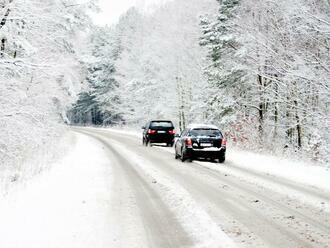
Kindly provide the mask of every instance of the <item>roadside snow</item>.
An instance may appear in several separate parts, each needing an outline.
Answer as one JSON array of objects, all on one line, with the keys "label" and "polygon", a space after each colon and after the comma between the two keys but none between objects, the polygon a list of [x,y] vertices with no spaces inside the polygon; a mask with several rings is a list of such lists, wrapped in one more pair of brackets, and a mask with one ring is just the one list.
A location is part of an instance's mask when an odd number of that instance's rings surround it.
[{"label": "roadside snow", "polygon": [[261,172],[286,179],[295,182],[316,187],[325,190],[330,191],[330,172],[329,168],[321,166],[300,162],[292,161],[288,159],[280,158],[274,156],[257,154],[258,153],[233,149],[229,148],[227,153],[227,157],[230,162],[242,168],[257,172]]},{"label": "roadside snow", "polygon": [[110,206],[111,170],[108,159],[101,145],[92,139],[81,135],[75,135],[76,145],[62,161],[52,165],[50,169],[32,180],[26,187],[22,187],[5,198],[0,199],[0,230],[1,236],[0,247],[9,248],[56,248],[85,248],[111,247],[117,234],[110,222],[109,210]]}]

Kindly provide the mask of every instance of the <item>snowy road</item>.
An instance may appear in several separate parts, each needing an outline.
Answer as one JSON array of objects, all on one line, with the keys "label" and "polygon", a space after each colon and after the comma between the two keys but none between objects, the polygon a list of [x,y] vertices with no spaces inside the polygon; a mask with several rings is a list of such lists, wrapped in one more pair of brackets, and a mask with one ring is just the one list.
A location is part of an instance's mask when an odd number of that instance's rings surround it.
[{"label": "snowy road", "polygon": [[[114,166],[116,194],[114,200],[121,202],[125,206],[130,199],[137,206],[136,210],[143,228],[138,229],[140,236],[149,247],[229,247],[231,241],[226,240],[226,235],[235,242],[237,247],[330,247],[330,215],[329,210],[330,196],[328,191],[318,189],[273,176],[269,174],[254,172],[235,164],[230,160],[224,165],[198,161],[193,163],[176,161],[172,153],[172,149],[163,147],[143,147],[139,138],[133,135],[112,131],[89,129],[76,129],[77,132],[82,133],[94,138],[102,143],[109,156],[110,160],[115,161]],[[133,237],[137,235],[136,230],[129,230],[129,220],[120,224],[123,232],[128,232],[123,237]],[[123,209],[118,207],[118,216],[126,214]],[[229,242],[225,246],[223,242]]]},{"label": "snowy road", "polygon": [[[254,163],[273,163],[268,158],[260,157],[256,154],[250,158],[237,152],[229,152],[226,164],[211,163],[206,161],[182,162],[174,159],[173,149],[159,146],[143,147],[139,135],[124,131],[88,128],[73,128],[69,140],[72,148],[64,158],[29,183],[26,187],[18,188],[5,199],[0,199],[0,247],[13,248],[103,248],[107,247],[120,248],[145,248],[149,247],[162,248],[194,247],[198,248],[265,247],[283,248],[330,247],[330,217],[329,170],[320,168],[301,167],[300,176],[290,177],[290,169],[276,166],[260,167]],[[306,176],[302,169],[309,171]]]}]

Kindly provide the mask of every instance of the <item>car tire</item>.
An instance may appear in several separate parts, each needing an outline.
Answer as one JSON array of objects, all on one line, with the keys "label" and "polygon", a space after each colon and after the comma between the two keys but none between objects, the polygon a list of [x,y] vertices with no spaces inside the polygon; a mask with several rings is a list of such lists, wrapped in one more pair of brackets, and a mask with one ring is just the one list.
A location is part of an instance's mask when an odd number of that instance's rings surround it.
[{"label": "car tire", "polygon": [[224,163],[225,161],[225,156],[221,156],[218,160],[219,160],[219,163]]},{"label": "car tire", "polygon": [[180,157],[177,153],[175,149],[175,159],[178,159]]},{"label": "car tire", "polygon": [[181,156],[181,161],[184,162],[185,162],[185,161],[187,158],[184,152],[183,151],[182,149],[181,151],[181,155],[180,158]]}]

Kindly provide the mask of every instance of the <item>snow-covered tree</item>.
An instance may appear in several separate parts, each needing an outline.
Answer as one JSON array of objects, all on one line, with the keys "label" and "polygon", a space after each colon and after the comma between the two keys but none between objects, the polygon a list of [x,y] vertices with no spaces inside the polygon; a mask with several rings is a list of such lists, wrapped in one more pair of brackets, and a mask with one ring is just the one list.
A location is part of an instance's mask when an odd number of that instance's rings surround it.
[{"label": "snow-covered tree", "polygon": [[94,29],[89,38],[89,44],[84,61],[88,70],[86,77],[88,88],[79,94],[79,99],[73,106],[69,113],[70,118],[73,123],[101,125],[117,124],[122,121],[120,103],[121,103],[118,90],[118,83],[115,77],[116,68],[115,63],[120,53],[120,42],[116,30],[108,27],[100,27]]},{"label": "snow-covered tree", "polygon": [[81,48],[84,44],[78,39],[83,36],[83,30],[90,26],[90,21],[85,11],[93,5],[89,3],[79,4],[74,1],[46,0],[27,1],[23,0],[3,0],[0,5],[0,38],[1,42],[0,65],[0,104],[2,108],[0,112],[0,131],[2,135],[0,143],[0,162],[3,166],[0,170],[18,171],[22,172],[25,168],[20,168],[26,159],[39,150],[39,154],[45,152],[41,147],[51,147],[49,142],[61,134],[58,130],[59,124],[66,120],[66,107],[80,89],[80,83],[82,79],[82,68],[79,62]]},{"label": "snow-covered tree", "polygon": [[128,123],[139,125],[151,118],[160,118],[173,119],[181,129],[190,122],[203,120],[203,107],[200,103],[204,93],[205,80],[202,71],[204,64],[204,49],[198,46],[200,32],[199,21],[199,16],[204,13],[210,6],[214,6],[212,1],[193,1],[177,0],[168,2],[147,16],[136,9],[131,9],[120,21],[118,27],[122,33],[122,46],[123,50],[117,63],[117,78],[123,93],[123,102],[125,106],[124,116]]},{"label": "snow-covered tree", "polygon": [[[306,0],[284,1],[261,1],[243,0],[239,1],[221,1],[219,14],[214,22],[202,20],[203,33],[202,44],[208,46],[210,66],[205,71],[212,85],[219,84],[217,88],[220,96],[219,105],[226,106],[236,106],[234,112],[229,112],[236,120],[227,124],[233,134],[239,128],[244,133],[249,132],[249,136],[253,139],[258,136],[259,145],[273,149],[299,151],[319,157],[326,157],[325,152],[328,148],[329,134],[324,131],[329,123],[329,68],[330,64],[329,55],[329,16],[330,6],[327,1],[310,1]],[[236,3],[235,8],[227,8],[225,4]],[[222,112],[214,110],[216,116]],[[323,144],[319,137],[323,137]]]},{"label": "snow-covered tree", "polygon": [[209,51],[208,56],[209,64],[203,69],[208,81],[205,102],[207,111],[205,118],[209,121],[219,124],[223,129],[229,129],[233,122],[237,122],[240,117],[244,116],[236,100],[247,90],[243,86],[244,74],[240,68],[236,66],[237,62],[234,56],[239,46],[236,34],[234,31],[234,25],[232,21],[234,17],[240,1],[236,0],[226,0],[222,1],[218,1],[220,6],[218,14],[215,19],[212,15],[203,16],[201,20],[202,36],[199,45],[207,47]]}]

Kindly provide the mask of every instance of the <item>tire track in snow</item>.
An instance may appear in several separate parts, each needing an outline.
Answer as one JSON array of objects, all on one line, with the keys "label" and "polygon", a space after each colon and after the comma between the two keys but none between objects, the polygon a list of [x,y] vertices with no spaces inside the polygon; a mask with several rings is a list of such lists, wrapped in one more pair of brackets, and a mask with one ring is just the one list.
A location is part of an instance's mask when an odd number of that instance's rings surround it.
[{"label": "tire track in snow", "polygon": [[158,194],[153,189],[151,180],[147,181],[142,177],[131,162],[117,151],[109,141],[97,135],[82,131],[78,131],[95,139],[104,145],[108,151],[111,159],[115,160],[117,169],[119,169],[123,171],[122,175],[126,177],[132,191],[133,191],[135,200],[140,211],[139,210],[145,232],[148,247],[158,247],[162,248],[181,247],[192,247],[193,244],[189,237],[178,222],[176,218],[163,202]]},{"label": "tire track in snow", "polygon": [[[190,194],[183,189],[180,185],[173,181],[158,170],[155,169],[153,165],[149,164],[150,162],[139,156],[117,141],[103,136],[99,134],[94,134],[97,132],[87,132],[78,130],[79,132],[83,132],[105,143],[112,151],[116,151],[117,155],[122,154],[128,154],[129,159],[125,160],[128,161],[134,161],[133,165],[141,176],[142,173],[143,175],[141,179],[148,177],[150,181],[158,180],[154,187],[157,188],[158,193],[171,210],[175,213],[177,218],[186,231],[195,241],[195,245],[188,247],[209,248],[218,248],[223,247],[225,248],[236,247],[234,244],[212,220],[206,212],[191,198]],[[179,245],[169,246],[172,247],[185,247]]]},{"label": "tire track in snow", "polygon": [[[255,212],[256,216],[261,216],[257,223],[262,224],[261,219],[264,219],[264,225],[269,226],[273,225],[282,235],[282,239],[285,235],[287,240],[291,240],[291,246],[289,241],[286,246],[284,241],[281,245],[280,239],[270,231],[259,233],[268,241],[269,247],[272,242],[274,247],[324,247],[328,235],[325,231],[327,230],[327,226],[317,220],[310,217],[305,213],[301,214],[299,210],[293,211],[295,205],[289,207],[282,203],[272,199],[272,194],[270,190],[266,191],[267,195],[262,195],[257,187],[248,186],[238,178],[233,177],[231,180],[225,180],[224,173],[213,168],[214,166],[209,167],[207,163],[200,163],[199,162],[189,164],[189,167],[185,168],[185,173],[188,173],[194,167],[199,173],[202,172],[207,174],[220,183],[228,184],[234,187],[237,193],[247,195],[249,199],[262,198],[262,204],[259,205],[265,204],[274,211],[270,216],[261,217],[269,213]],[[140,145],[137,139],[123,134],[113,133],[110,131],[99,132],[122,143],[123,141],[123,135],[129,142],[125,141],[126,145],[135,151],[139,150],[141,155],[145,154],[148,158],[153,157],[152,161],[159,161],[158,167],[164,169],[169,167],[173,167],[173,163],[169,161],[165,163],[168,157],[154,150],[152,153]],[[233,200],[226,201],[227,207],[223,211],[231,209],[233,213],[241,218],[238,221],[243,219],[244,225],[249,225],[249,219],[244,221],[244,216],[240,216],[240,211],[236,204],[247,204],[247,199],[241,200],[229,195],[226,197]],[[218,192],[213,195],[215,200],[220,193],[226,195],[226,192]],[[292,213],[296,214],[299,220],[295,219],[291,220]],[[176,181],[187,181],[187,174],[182,178]],[[171,172],[174,177],[177,173],[177,167]],[[320,242],[314,240],[315,235],[320,237]],[[197,181],[201,175],[196,174],[196,178],[191,180]],[[209,196],[203,200],[212,201]],[[209,191],[205,189],[204,194],[208,195]],[[302,226],[306,221],[308,228]],[[316,231],[311,235],[308,230]],[[221,202],[212,204],[221,206]],[[193,186],[189,184],[190,191]],[[214,211],[219,213],[219,208]],[[238,202],[233,205],[233,201]],[[254,206],[258,208],[258,203]],[[250,220],[250,225],[254,222]],[[165,149],[156,149],[159,150],[167,150]],[[253,208],[249,211],[253,212]]]}]

